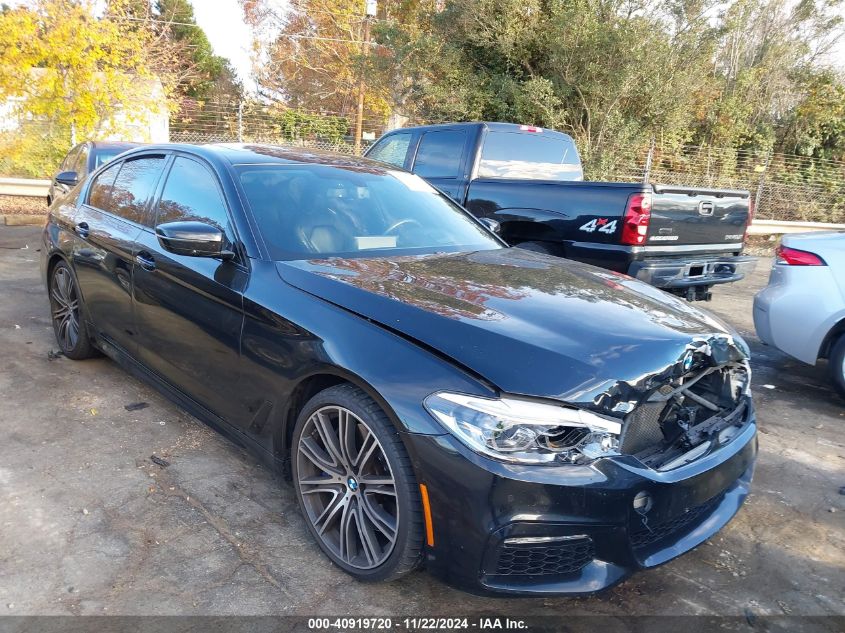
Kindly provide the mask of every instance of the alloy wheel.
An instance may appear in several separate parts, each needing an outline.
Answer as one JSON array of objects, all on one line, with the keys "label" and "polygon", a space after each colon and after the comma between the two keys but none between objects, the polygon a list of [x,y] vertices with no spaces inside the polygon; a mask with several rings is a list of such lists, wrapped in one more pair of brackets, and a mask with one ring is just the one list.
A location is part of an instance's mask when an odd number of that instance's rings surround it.
[{"label": "alloy wheel", "polygon": [[79,337],[79,302],[75,284],[68,269],[64,267],[58,267],[53,274],[51,286],[51,309],[58,339],[64,351],[69,351],[76,347]]},{"label": "alloy wheel", "polygon": [[325,406],[315,411],[306,421],[298,441],[297,480],[307,517],[324,546],[342,562],[356,569],[371,569],[379,566],[389,557],[396,543],[399,521],[396,484],[383,448],[370,427],[359,417],[345,407]]}]

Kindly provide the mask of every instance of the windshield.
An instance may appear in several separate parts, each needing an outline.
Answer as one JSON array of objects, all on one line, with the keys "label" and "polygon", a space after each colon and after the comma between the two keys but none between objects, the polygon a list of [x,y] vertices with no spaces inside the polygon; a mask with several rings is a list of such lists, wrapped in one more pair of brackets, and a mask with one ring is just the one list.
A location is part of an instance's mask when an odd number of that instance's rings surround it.
[{"label": "windshield", "polygon": [[464,252],[502,248],[503,244],[459,207],[420,178],[402,171],[376,167],[343,167],[319,165],[243,165],[237,167],[240,182],[259,229],[274,260],[289,260],[340,257],[365,257],[443,252]]},{"label": "windshield", "polygon": [[478,177],[485,178],[547,180],[565,181],[582,180],[583,174],[579,157],[572,139],[558,134],[551,134],[547,131],[540,130],[531,132],[517,132],[489,131],[485,138],[478,170]]}]

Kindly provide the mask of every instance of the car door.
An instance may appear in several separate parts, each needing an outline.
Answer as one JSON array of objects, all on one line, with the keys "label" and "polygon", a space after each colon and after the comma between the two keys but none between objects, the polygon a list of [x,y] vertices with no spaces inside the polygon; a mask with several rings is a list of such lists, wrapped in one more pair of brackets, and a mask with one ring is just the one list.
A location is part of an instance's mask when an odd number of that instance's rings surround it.
[{"label": "car door", "polygon": [[[181,255],[170,252],[163,247],[152,228],[144,228],[138,238],[139,248],[134,278],[135,315],[139,336],[138,357],[146,366],[211,412],[235,424],[240,413],[238,391],[241,331],[243,319],[242,296],[248,277],[245,258],[239,252],[233,260]],[[160,190],[154,216],[157,225],[178,221],[195,221],[210,224],[223,230],[231,245],[238,243],[222,188],[216,175],[204,162],[182,154],[175,156]]]},{"label": "car door", "polygon": [[82,204],[78,205],[73,228],[76,235],[72,257],[86,310],[96,334],[105,341],[131,354],[136,350],[131,288],[137,237],[147,221],[150,203],[164,165],[164,155],[149,155],[130,159],[111,165],[96,175]]},{"label": "car door", "polygon": [[421,137],[413,163],[412,171],[424,179],[457,202],[463,205],[469,173],[466,163],[466,151],[469,135],[466,129],[427,130]]}]

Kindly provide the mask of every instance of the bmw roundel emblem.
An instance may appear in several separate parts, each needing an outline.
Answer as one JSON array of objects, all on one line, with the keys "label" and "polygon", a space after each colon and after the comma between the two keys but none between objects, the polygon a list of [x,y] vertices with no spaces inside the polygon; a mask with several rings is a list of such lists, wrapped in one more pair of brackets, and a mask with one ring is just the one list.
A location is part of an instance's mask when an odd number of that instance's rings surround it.
[{"label": "bmw roundel emblem", "polygon": [[692,352],[688,352],[686,356],[684,357],[682,366],[684,371],[687,372],[692,369],[693,363],[694,361]]}]

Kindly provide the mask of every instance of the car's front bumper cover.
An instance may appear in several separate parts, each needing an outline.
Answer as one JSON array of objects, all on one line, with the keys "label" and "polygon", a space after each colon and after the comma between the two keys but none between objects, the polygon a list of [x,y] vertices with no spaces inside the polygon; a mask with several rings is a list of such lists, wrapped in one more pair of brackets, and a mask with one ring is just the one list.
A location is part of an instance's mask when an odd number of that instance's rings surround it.
[{"label": "car's front bumper cover", "polygon": [[[434,547],[426,547],[426,565],[429,571],[455,587],[475,593],[538,595],[575,595],[595,592],[610,587],[636,571],[660,565],[704,542],[732,519],[748,495],[757,451],[756,428],[752,410],[743,429],[730,443],[688,465],[664,473],[651,470],[632,457],[624,456],[599,460],[588,466],[532,467],[511,465],[488,460],[470,451],[450,436],[405,436],[421,483],[427,485],[434,532]],[[648,495],[648,509],[643,516],[634,509],[634,497]]]}]

